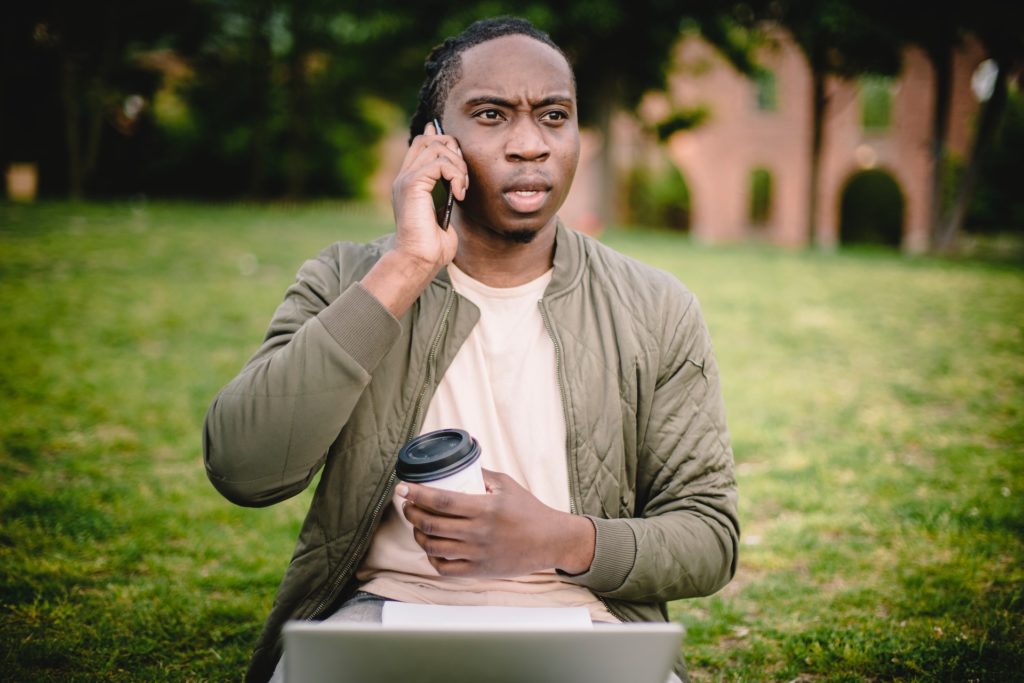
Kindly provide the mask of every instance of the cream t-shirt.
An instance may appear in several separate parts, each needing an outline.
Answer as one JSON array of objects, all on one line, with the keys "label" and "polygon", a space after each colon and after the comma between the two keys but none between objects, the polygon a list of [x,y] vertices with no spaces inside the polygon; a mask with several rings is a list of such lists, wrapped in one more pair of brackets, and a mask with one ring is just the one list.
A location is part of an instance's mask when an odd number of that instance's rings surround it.
[{"label": "cream t-shirt", "polygon": [[[480,442],[482,467],[509,475],[547,506],[566,512],[570,511],[564,411],[557,381],[554,344],[546,331],[538,303],[552,276],[551,271],[526,284],[508,288],[496,288],[477,282],[452,264],[447,269],[455,291],[477,305],[481,317],[442,378],[426,412],[421,433],[449,427],[465,429]],[[386,510],[356,576],[367,592],[406,602],[458,605],[587,606],[594,621],[618,622],[591,590],[563,580],[551,569],[512,579],[471,579],[439,576],[413,538],[412,528],[401,512],[402,499],[396,495]]]}]

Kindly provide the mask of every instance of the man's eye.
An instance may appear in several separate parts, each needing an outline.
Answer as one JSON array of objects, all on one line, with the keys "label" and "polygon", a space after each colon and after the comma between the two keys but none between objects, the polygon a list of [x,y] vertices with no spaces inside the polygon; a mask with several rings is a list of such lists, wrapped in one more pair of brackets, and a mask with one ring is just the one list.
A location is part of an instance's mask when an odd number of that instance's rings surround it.
[{"label": "man's eye", "polygon": [[477,116],[482,119],[495,121],[501,119],[501,112],[495,109],[486,109],[488,110],[483,110],[478,113]]},{"label": "man's eye", "polygon": [[558,122],[564,121],[568,119],[568,115],[566,112],[559,110],[551,110],[553,111],[546,112],[543,117],[546,120]]}]

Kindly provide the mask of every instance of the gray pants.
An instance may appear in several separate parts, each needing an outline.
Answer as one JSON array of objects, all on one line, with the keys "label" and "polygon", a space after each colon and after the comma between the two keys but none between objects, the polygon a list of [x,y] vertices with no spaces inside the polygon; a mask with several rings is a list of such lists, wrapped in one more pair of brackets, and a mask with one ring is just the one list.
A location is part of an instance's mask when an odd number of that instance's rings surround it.
[{"label": "gray pants", "polygon": [[[380,623],[382,619],[382,610],[386,599],[362,591],[358,591],[335,612],[326,621],[345,622]],[[269,683],[284,683],[284,657],[279,661]],[[675,673],[671,672],[666,683],[682,683]],[[599,623],[594,627],[600,627]]]}]

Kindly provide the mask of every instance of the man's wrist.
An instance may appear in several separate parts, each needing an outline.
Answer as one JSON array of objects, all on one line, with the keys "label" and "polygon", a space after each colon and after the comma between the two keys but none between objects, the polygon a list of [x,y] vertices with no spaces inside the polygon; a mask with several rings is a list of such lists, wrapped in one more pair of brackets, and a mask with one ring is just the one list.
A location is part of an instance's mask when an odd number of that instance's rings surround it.
[{"label": "man's wrist", "polygon": [[566,542],[562,545],[562,558],[555,563],[555,568],[568,575],[576,575],[585,573],[589,570],[593,561],[596,545],[596,530],[593,523],[589,518],[578,515],[568,515],[564,528],[566,533]]},{"label": "man's wrist", "polygon": [[382,259],[386,258],[393,263],[393,266],[408,276],[417,276],[423,279],[424,283],[428,283],[442,267],[441,263],[434,259],[426,258],[420,255],[406,251],[399,244],[385,253]]},{"label": "man's wrist", "polygon": [[395,318],[400,318],[420,295],[440,269],[440,266],[434,265],[423,259],[397,250],[392,250],[385,253],[381,258],[361,280],[362,286],[383,304]]}]

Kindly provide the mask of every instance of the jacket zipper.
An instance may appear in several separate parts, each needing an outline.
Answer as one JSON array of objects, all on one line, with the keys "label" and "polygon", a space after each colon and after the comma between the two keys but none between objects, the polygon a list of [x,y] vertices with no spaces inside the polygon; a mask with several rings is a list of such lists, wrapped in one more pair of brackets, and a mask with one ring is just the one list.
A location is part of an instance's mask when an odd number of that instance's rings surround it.
[{"label": "jacket zipper", "polygon": [[[568,478],[570,490],[570,514],[578,514],[577,500],[578,490],[576,485],[574,459],[572,455],[568,400],[563,379],[563,350],[559,339],[555,333],[550,321],[545,300],[541,298],[538,302],[543,322],[555,348],[556,378],[563,409],[563,418],[566,428],[566,450],[567,466],[569,466]],[[593,593],[598,600],[611,614],[624,623],[629,621],[621,615],[601,596]]]},{"label": "jacket zipper", "polygon": [[[378,500],[371,513],[369,526],[357,542],[352,553],[341,571],[337,574],[331,585],[330,590],[305,619],[314,620],[327,606],[351,575],[357,558],[362,556],[364,547],[376,526],[376,520],[392,493],[397,476],[393,468],[382,496]],[[440,326],[431,343],[427,361],[427,377],[415,404],[412,421],[407,432],[406,441],[412,438],[419,424],[423,401],[434,377],[434,368],[441,338],[447,327],[447,320],[454,301],[454,292],[450,288],[447,293]]]},{"label": "jacket zipper", "polygon": [[448,316],[455,300],[455,294],[453,289],[449,289],[446,296],[445,306],[442,315],[442,322],[432,342],[428,355],[428,374],[415,404],[413,419],[409,426],[406,437],[406,442],[414,436],[421,422],[421,413],[423,406],[423,402],[429,387],[433,383],[437,354],[441,339],[448,325]]},{"label": "jacket zipper", "polygon": [[543,322],[548,334],[552,341],[555,349],[556,379],[562,404],[563,414],[566,430],[566,452],[567,464],[569,468],[568,477],[570,492],[570,514],[577,514],[577,494],[576,479],[574,475],[575,469],[570,444],[572,440],[570,431],[569,414],[569,407],[562,377],[563,373],[562,362],[563,351],[559,340],[550,323],[546,303],[542,298],[538,302]]}]

